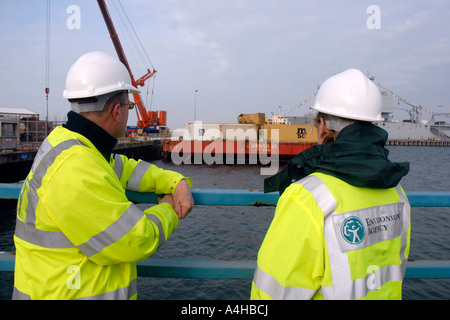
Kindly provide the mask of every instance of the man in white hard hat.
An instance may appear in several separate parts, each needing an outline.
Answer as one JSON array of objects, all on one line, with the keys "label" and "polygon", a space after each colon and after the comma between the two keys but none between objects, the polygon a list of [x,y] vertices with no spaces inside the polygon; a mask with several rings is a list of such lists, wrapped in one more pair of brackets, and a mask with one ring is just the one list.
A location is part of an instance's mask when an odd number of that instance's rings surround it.
[{"label": "man in white hard hat", "polygon": [[381,95],[377,87],[359,70],[349,69],[326,80],[319,89],[313,109],[318,112],[315,122],[318,132],[319,144],[304,151],[292,159],[281,172],[265,180],[265,192],[277,191],[281,194],[273,220],[260,249],[251,294],[251,299],[400,299],[410,244],[410,205],[399,182],[409,169],[409,163],[393,163],[388,160],[388,151],[384,148],[388,133],[371,122],[381,121]]},{"label": "man in white hard hat", "polygon": [[[190,189],[192,180],[173,171],[163,170],[144,161],[137,161],[112,152],[117,141],[124,133],[128,117],[128,110],[133,107],[128,98],[129,93],[137,91],[130,83],[130,77],[124,65],[117,60],[102,52],[91,52],[80,57],[68,72],[64,97],[70,101],[72,109],[69,113],[67,123],[54,129],[42,144],[23,187],[18,201],[17,220],[14,238],[16,249],[16,261],[13,299],[133,299],[137,297],[136,283],[137,279],[136,262],[147,258],[163,244],[177,227],[179,219],[184,218],[192,209],[193,201]],[[126,198],[125,190],[141,192],[153,192],[164,195],[159,204],[142,211]]]}]

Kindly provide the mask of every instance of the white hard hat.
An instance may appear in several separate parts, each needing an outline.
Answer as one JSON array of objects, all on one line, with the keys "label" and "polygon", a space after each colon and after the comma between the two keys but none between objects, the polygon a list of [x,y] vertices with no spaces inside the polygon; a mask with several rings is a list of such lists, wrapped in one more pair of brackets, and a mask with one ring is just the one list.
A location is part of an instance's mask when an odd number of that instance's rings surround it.
[{"label": "white hard hat", "polygon": [[131,85],[130,75],[124,64],[104,52],[95,51],[83,55],[74,63],[67,74],[66,83],[66,87],[63,93],[63,97],[67,99],[79,99],[91,97],[96,97],[118,91],[127,91],[131,93],[141,92]]},{"label": "white hard hat", "polygon": [[384,121],[381,115],[382,107],[382,99],[381,94],[376,85],[359,70],[355,69],[349,69],[327,79],[320,87],[317,94],[314,105],[312,109],[322,113],[328,114],[348,119],[373,122]]}]

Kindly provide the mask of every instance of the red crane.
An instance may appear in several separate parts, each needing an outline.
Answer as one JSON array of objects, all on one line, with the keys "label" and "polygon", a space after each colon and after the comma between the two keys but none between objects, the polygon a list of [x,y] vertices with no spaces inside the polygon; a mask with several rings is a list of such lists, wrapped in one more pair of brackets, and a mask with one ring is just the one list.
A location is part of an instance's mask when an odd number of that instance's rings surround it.
[{"label": "red crane", "polygon": [[[157,72],[155,69],[152,71],[148,69],[148,72],[143,76],[137,80],[135,80],[117,33],[104,0],[97,0],[99,6],[106,24],[112,41],[119,59],[126,67],[130,75],[131,79],[132,85],[136,87],[140,86],[144,86],[145,82]],[[154,112],[149,112],[153,115],[149,117],[149,113],[146,109],[141,98],[140,93],[132,93],[137,110],[137,115],[138,119],[137,123],[137,127],[142,128],[147,128],[156,125],[165,125],[165,112],[161,111],[161,117],[154,116]]]}]

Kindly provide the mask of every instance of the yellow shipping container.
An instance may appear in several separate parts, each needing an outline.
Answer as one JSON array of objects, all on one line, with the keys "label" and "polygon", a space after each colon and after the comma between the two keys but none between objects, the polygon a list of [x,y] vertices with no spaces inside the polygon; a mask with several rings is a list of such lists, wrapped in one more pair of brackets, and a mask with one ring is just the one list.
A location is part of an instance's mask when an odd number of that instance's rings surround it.
[{"label": "yellow shipping container", "polygon": [[316,128],[312,125],[288,124],[266,124],[260,128],[263,129],[263,136],[265,141],[270,141],[272,136],[272,130],[278,130],[278,136],[279,142],[290,142],[313,143],[317,143],[317,132]]},{"label": "yellow shipping container", "polygon": [[253,114],[240,114],[238,117],[238,123],[243,124],[264,124],[265,122],[265,113],[257,113]]}]

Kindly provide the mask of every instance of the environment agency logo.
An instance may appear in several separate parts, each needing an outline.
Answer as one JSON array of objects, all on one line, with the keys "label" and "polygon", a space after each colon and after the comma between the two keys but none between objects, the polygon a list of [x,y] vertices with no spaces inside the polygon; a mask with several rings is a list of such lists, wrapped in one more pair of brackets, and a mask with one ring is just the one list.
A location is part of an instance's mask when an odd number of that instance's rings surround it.
[{"label": "environment agency logo", "polygon": [[350,216],[344,220],[341,226],[341,234],[344,239],[344,240],[353,245],[356,245],[362,242],[364,238],[365,232],[364,227],[360,219],[354,216]]}]

